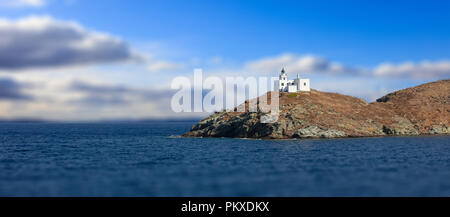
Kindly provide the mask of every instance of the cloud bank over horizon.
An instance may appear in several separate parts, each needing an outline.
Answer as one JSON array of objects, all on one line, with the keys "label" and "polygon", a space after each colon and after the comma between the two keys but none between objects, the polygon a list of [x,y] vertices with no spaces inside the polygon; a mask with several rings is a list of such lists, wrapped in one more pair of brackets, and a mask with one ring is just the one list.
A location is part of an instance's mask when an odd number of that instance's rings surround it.
[{"label": "cloud bank over horizon", "polygon": [[[167,86],[160,83],[159,87],[152,85],[145,87],[137,87],[136,85],[118,80],[103,81],[102,76],[108,76],[108,72],[99,72],[101,77],[80,77],[76,72],[62,69],[49,72],[38,70],[29,72],[25,70],[17,73],[4,73],[0,79],[0,119],[17,118],[36,118],[54,120],[86,121],[125,119],[180,118],[202,118],[208,113],[175,113],[170,110],[170,99],[176,91],[169,88],[170,76],[161,82],[167,82]],[[365,74],[353,71],[346,74],[345,70],[340,69],[350,68],[321,58],[317,59],[311,55],[306,56],[281,54],[283,55],[246,61],[241,67],[233,70],[221,69],[214,71],[209,75],[216,75],[224,78],[228,75],[241,76],[245,77],[254,75],[262,66],[273,67],[269,73],[276,75],[285,63],[290,76],[295,76],[294,72],[300,72],[307,70],[313,71],[308,75],[317,79],[312,80],[313,89],[330,92],[337,92],[362,98],[370,102],[390,92],[400,89],[395,84],[395,79],[412,80],[420,83],[421,79],[433,77],[438,78],[447,76],[446,64],[441,62],[421,64],[412,64],[402,68],[402,64],[394,65],[384,69],[380,65],[372,72],[381,74],[371,74],[364,70]],[[426,77],[413,74],[407,76],[403,73],[420,73],[415,69],[419,67],[439,72]],[[134,76],[151,76],[150,79],[159,80],[165,73],[152,73],[148,70],[147,75],[138,73]],[[166,68],[154,72],[162,72],[173,69]],[[174,73],[173,76],[192,73],[188,71],[181,74]],[[342,66],[333,68],[333,63]],[[143,64],[144,71],[148,64]],[[298,65],[288,65],[292,62]],[[54,76],[59,73],[62,77]],[[409,86],[404,84],[403,88]]]},{"label": "cloud bank over horizon", "polygon": [[0,120],[17,119],[36,119],[56,121],[88,121],[121,120],[164,119],[172,119],[201,118],[207,115],[207,113],[175,113],[170,110],[170,101],[174,91],[149,87],[147,88],[138,88],[125,85],[107,83],[99,81],[88,81],[79,79],[65,80],[54,80],[50,82],[42,81],[23,81],[0,78]]}]

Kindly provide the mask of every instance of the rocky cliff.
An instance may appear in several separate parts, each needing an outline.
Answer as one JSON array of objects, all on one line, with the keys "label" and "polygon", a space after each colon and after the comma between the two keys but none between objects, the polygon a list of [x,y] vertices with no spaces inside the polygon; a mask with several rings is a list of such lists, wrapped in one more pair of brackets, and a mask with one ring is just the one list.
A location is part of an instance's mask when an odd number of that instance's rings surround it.
[{"label": "rocky cliff", "polygon": [[227,137],[281,139],[290,138],[325,138],[401,135],[450,134],[450,80],[442,80],[406,89],[391,93],[372,103],[368,103],[361,99],[336,93],[330,93],[313,90],[309,93],[280,93],[280,114],[277,122],[268,124],[260,123],[261,112],[257,113],[243,112],[218,112],[202,120],[183,136],[192,137]]}]

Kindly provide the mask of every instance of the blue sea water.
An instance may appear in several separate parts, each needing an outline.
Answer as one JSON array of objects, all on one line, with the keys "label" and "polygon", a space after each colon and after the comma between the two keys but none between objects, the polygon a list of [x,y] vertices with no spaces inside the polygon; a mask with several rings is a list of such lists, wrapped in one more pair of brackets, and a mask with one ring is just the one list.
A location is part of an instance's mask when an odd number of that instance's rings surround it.
[{"label": "blue sea water", "polygon": [[450,196],[450,136],[363,138],[308,140],[263,140],[216,138],[180,138],[174,137],[188,130],[195,122],[150,122],[148,123],[92,123],[88,124],[72,123],[4,123],[0,124],[0,196]]}]

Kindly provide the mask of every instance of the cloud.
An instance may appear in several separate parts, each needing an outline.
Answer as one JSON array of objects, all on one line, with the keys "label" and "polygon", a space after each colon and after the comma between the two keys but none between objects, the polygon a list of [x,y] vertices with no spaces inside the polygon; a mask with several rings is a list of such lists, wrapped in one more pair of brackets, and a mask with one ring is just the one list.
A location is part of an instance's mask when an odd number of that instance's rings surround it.
[{"label": "cloud", "polygon": [[122,86],[103,85],[99,85],[91,84],[86,82],[78,81],[73,81],[69,86],[69,91],[73,91],[78,92],[84,94],[81,98],[70,101],[79,104],[83,106],[107,106],[122,105],[128,103],[128,101],[124,95],[125,94],[130,91],[130,90]]},{"label": "cloud", "polygon": [[223,62],[223,58],[220,56],[216,56],[211,58],[210,58],[208,62],[210,64],[216,65],[224,63]]},{"label": "cloud", "polygon": [[22,92],[23,87],[27,85],[19,83],[14,80],[6,78],[0,78],[0,100],[14,100],[12,101],[21,100],[29,100],[32,98]]},{"label": "cloud", "polygon": [[52,67],[78,65],[113,62],[135,60],[139,58],[123,40],[107,34],[91,31],[74,22],[56,20],[48,16],[32,16],[16,20],[0,19],[0,60],[0,69],[15,70],[26,68],[39,67]]},{"label": "cloud", "polygon": [[[76,78],[68,80],[64,78],[54,78],[45,79],[8,79],[13,81],[6,82],[0,81],[0,89],[1,93],[0,97],[5,99],[0,101],[0,119],[10,119],[33,118],[46,120],[67,121],[88,121],[128,119],[126,120],[177,118],[201,118],[207,116],[207,113],[176,113],[171,110],[170,106],[170,102],[175,90],[160,88],[141,88],[131,85],[125,85],[114,83],[107,83],[93,78],[80,80]],[[20,83],[25,83],[29,84],[28,86],[16,85]],[[10,77],[16,77],[15,74]]]},{"label": "cloud", "polygon": [[46,1],[44,0],[0,0],[0,6],[7,7],[41,7],[46,5]]},{"label": "cloud", "polygon": [[293,54],[282,54],[277,56],[264,58],[248,62],[244,66],[244,70],[259,73],[271,73],[280,71],[281,67],[285,67],[288,71],[300,73],[304,74],[313,73],[317,73],[334,75],[347,74],[362,74],[364,70],[359,70],[348,67],[336,62],[332,62],[324,58],[319,57],[311,55],[305,55],[301,56]]},{"label": "cloud", "polygon": [[372,102],[381,97],[392,91],[398,90],[394,81],[387,79],[375,79],[368,77],[353,77],[351,78],[341,78],[331,79],[317,80],[313,80],[313,88],[321,91],[330,92],[334,92],[346,95],[354,96],[365,100],[368,102]]},{"label": "cloud", "polygon": [[176,113],[171,110],[170,106],[170,102],[175,90],[168,89],[142,88],[137,88],[128,86],[113,84],[95,83],[77,80],[72,82],[68,85],[66,91],[80,93],[79,97],[66,101],[67,104],[75,106],[77,111],[87,111],[91,115],[95,114],[102,119],[114,119],[123,118],[127,119],[138,118],[195,118],[205,117],[208,113]]},{"label": "cloud", "polygon": [[[0,118],[33,118],[53,120],[89,121],[113,119],[185,118],[206,117],[207,113],[174,113],[170,107],[170,101],[175,91],[169,88],[170,79],[178,75],[192,75],[191,71],[178,71],[173,74],[165,72],[163,77],[158,73],[147,73],[146,65],[142,64],[139,69],[132,65],[109,67],[66,67],[62,70],[58,68],[24,70],[19,73],[4,73],[0,79]],[[257,59],[239,64],[226,65],[224,64],[204,71],[204,78],[211,76],[218,76],[222,78],[226,76],[254,76],[259,70],[265,70],[274,75],[278,73],[283,64],[288,63],[286,67],[291,77],[302,70],[311,70],[312,74],[307,76],[311,79],[312,88],[323,91],[334,92],[361,97],[371,102],[389,92],[423,83],[424,79],[410,79],[419,77],[409,70],[400,76],[401,79],[391,79],[392,74],[378,74],[378,69],[382,64],[365,70],[351,67],[329,60],[310,55],[283,54],[277,56]],[[447,65],[445,61],[434,62],[421,62],[411,64],[416,68],[421,65],[421,69],[444,72]],[[189,62],[168,62],[181,65],[186,69],[190,67]],[[448,76],[448,74],[436,73],[427,73],[427,76]],[[405,64],[391,64],[391,67],[395,68]],[[346,73],[356,76],[340,76]],[[201,66],[208,66],[206,60]],[[269,74],[256,74],[264,77]]]},{"label": "cloud", "polygon": [[170,99],[174,92],[172,90],[152,89],[141,89],[120,85],[104,84],[75,80],[69,84],[67,90],[82,93],[82,97],[71,102],[82,103],[83,105],[94,106],[100,106],[117,105],[121,104],[124,105],[132,103],[135,101],[154,101],[152,102]]},{"label": "cloud", "polygon": [[450,78],[450,61],[436,61],[435,62],[429,61],[424,61],[417,63],[411,62],[407,62],[398,64],[386,63],[381,64],[374,69],[374,75],[382,77],[404,78],[423,79],[433,79]]},{"label": "cloud", "polygon": [[95,83],[77,80],[71,82],[69,86],[69,90],[71,90],[90,94],[107,95],[115,95],[117,96],[123,94],[133,94],[143,98],[158,99],[165,98],[172,95],[173,91],[171,90],[154,89],[148,90],[150,89],[145,89],[133,88],[128,86],[113,84],[107,84]]},{"label": "cloud", "polygon": [[397,64],[391,63],[383,63],[378,65],[371,69],[366,69],[348,66],[338,62],[331,61],[327,59],[311,55],[282,54],[277,56],[263,58],[247,62],[241,70],[262,74],[278,72],[284,66],[288,72],[307,74],[341,75],[348,75],[366,77],[384,77],[393,78],[416,79],[435,79],[450,78],[450,60],[436,61],[406,62]]},{"label": "cloud", "polygon": [[147,68],[149,72],[158,72],[171,71],[181,69],[184,67],[181,64],[168,61],[156,61],[151,63],[150,63]]}]

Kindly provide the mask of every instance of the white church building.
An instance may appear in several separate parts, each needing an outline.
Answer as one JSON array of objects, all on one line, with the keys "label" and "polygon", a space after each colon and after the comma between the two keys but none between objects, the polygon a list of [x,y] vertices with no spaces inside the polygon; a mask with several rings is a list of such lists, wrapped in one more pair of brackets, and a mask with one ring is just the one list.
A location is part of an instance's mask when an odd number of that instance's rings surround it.
[{"label": "white church building", "polygon": [[297,78],[293,80],[288,80],[287,74],[284,68],[283,68],[279,76],[279,80],[276,81],[275,87],[278,87],[280,92],[300,92],[298,91],[305,92],[310,92],[310,79],[300,79],[299,74],[297,74]]}]

